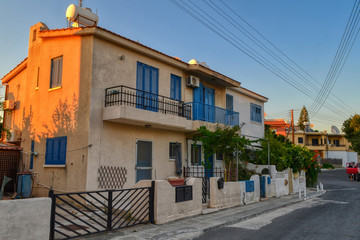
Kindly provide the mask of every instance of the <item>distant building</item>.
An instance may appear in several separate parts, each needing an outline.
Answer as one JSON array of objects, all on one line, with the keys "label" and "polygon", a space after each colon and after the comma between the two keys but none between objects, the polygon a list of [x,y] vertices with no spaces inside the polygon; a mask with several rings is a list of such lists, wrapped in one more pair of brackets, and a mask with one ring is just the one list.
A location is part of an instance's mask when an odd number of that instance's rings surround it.
[{"label": "distant building", "polygon": [[[337,133],[317,132],[306,132],[299,130],[294,133],[295,139],[294,137],[295,142],[294,143],[302,146],[306,146],[310,150],[316,152],[321,158],[328,159],[341,159],[341,163],[344,168],[347,162],[357,162],[358,158],[357,153],[349,149],[351,144],[345,139],[345,134]],[[292,138],[292,134],[290,131],[288,138],[290,141]]]},{"label": "distant building", "polygon": [[267,125],[279,135],[287,136],[290,125],[283,119],[265,119],[265,125]]}]

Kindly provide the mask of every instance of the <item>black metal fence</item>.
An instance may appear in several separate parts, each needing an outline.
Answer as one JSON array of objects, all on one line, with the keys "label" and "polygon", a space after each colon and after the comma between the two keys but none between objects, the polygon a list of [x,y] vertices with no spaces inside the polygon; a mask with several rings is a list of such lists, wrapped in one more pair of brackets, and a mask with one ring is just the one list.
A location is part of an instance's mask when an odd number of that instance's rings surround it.
[{"label": "black metal fence", "polygon": [[214,167],[213,169],[209,170],[206,169],[202,166],[195,165],[197,166],[185,167],[184,168],[184,177],[187,177],[202,178],[202,203],[206,203],[208,199],[211,196],[209,195],[210,189],[210,177],[224,177],[225,175],[225,171],[220,167]]},{"label": "black metal fence", "polygon": [[187,105],[182,101],[175,100],[167,97],[126,86],[121,85],[116,87],[107,88],[105,91],[105,107],[117,105],[126,105],[131,106],[142,109],[156,112],[160,112],[164,114],[170,114],[179,116],[191,120],[191,105]]},{"label": "black metal fence", "polygon": [[52,198],[50,230],[50,240],[57,239],[69,239],[128,227],[149,222],[154,223],[154,184],[150,187],[136,188],[130,189],[97,191],[55,194],[51,190],[48,195]]}]

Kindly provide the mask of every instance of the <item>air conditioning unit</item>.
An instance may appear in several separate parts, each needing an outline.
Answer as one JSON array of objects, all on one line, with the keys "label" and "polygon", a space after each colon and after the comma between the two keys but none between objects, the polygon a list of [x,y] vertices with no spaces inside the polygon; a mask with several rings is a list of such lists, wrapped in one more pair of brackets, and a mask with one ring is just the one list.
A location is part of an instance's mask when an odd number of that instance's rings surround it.
[{"label": "air conditioning unit", "polygon": [[6,110],[13,110],[15,107],[14,101],[12,100],[5,100],[3,103],[3,109]]},{"label": "air conditioning unit", "polygon": [[193,76],[189,75],[191,76],[188,76],[187,81],[187,86],[190,87],[199,87],[200,85],[200,79],[197,77]]}]

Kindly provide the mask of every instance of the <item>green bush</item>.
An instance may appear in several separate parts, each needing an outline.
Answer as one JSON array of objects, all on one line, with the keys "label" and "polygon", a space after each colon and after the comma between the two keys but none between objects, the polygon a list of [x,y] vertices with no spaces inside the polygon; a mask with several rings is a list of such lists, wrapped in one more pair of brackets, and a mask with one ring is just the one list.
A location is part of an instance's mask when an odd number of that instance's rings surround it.
[{"label": "green bush", "polygon": [[334,169],[334,166],[328,163],[324,163],[322,166],[322,168],[333,169]]}]

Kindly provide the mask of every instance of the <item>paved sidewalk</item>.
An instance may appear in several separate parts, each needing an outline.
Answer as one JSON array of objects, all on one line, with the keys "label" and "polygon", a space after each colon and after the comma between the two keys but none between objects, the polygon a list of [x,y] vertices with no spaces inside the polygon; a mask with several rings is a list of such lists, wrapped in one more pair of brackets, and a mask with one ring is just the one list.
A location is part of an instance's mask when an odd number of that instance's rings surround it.
[{"label": "paved sidewalk", "polygon": [[299,199],[299,194],[294,194],[278,198],[272,198],[256,203],[219,210],[208,214],[195,216],[159,225],[146,224],[129,228],[82,238],[82,239],[107,240],[134,240],[151,239],[155,240],[182,239],[192,239],[201,235],[205,232],[213,231],[213,230],[249,219],[259,215],[273,211],[283,207],[316,197],[325,193],[325,191],[320,192],[316,192],[316,189],[307,189],[307,198]]}]

